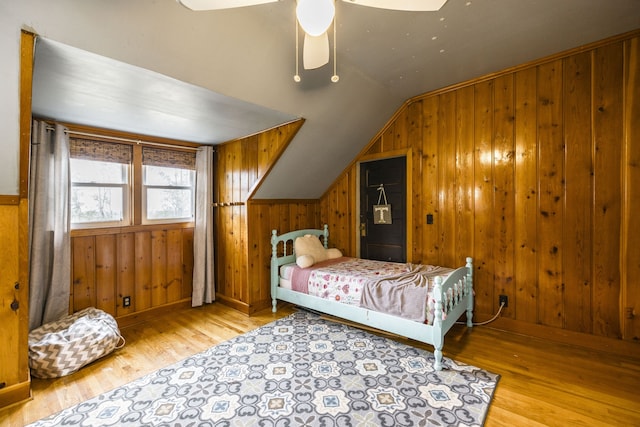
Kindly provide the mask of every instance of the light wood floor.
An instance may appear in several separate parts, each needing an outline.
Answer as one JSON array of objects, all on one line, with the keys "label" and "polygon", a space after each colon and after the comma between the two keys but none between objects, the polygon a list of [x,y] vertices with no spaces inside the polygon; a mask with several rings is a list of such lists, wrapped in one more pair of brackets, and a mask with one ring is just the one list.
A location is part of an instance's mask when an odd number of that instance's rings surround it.
[{"label": "light wood floor", "polygon": [[[550,342],[497,330],[487,326],[476,327],[470,330],[463,326],[455,326],[445,339],[445,356],[486,369],[501,375],[486,421],[486,426],[640,426],[640,352],[618,357],[605,352]],[[21,426],[131,381],[141,376],[290,313],[294,310],[286,305],[275,315],[268,311],[249,317],[219,304],[213,304],[206,307],[182,310],[121,330],[128,343],[125,347],[69,376],[53,380],[32,379],[33,401],[0,411],[0,426]],[[432,347],[413,343],[431,351]]]}]

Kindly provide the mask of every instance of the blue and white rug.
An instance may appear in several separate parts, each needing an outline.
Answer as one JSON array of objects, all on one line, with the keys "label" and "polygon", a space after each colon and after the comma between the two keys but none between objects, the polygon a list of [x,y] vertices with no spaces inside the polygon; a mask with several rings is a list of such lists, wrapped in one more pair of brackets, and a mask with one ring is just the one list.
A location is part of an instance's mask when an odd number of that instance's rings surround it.
[{"label": "blue and white rug", "polygon": [[480,369],[444,358],[442,371],[433,371],[433,354],[346,325],[325,320],[314,314],[301,311],[218,345],[184,360],[32,424],[31,426],[220,426],[236,427],[264,426],[480,426],[484,422],[499,376]]}]

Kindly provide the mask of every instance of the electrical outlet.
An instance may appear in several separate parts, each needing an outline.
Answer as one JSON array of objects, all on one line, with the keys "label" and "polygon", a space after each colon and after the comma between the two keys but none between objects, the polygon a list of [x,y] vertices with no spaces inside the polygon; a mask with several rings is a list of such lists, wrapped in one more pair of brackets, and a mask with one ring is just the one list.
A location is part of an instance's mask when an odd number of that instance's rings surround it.
[{"label": "electrical outlet", "polygon": [[508,307],[508,296],[506,295],[499,295],[499,303],[501,306],[502,304],[504,308]]},{"label": "electrical outlet", "polygon": [[130,296],[126,296],[124,297],[123,298],[123,307],[129,307],[131,304],[131,298]]}]

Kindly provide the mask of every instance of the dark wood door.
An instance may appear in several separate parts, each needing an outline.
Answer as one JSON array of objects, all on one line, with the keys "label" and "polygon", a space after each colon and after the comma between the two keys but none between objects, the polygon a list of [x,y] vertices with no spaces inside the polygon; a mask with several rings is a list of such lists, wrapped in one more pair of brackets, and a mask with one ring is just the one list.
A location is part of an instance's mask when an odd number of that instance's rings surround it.
[{"label": "dark wood door", "polygon": [[[360,258],[400,262],[406,262],[406,157],[401,157],[360,163]],[[384,188],[384,192],[391,211],[390,222],[387,217],[382,218],[383,213],[380,209],[374,213],[374,206],[385,204],[384,197],[380,197],[382,193],[381,188]],[[378,215],[377,220],[374,215]]]}]

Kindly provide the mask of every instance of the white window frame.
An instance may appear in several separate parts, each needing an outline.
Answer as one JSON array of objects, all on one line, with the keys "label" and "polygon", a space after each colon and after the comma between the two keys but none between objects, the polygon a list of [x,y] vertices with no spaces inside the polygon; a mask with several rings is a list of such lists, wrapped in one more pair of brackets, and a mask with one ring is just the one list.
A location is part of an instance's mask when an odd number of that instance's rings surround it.
[{"label": "white window frame", "polygon": [[[187,223],[195,221],[195,171],[183,168],[173,168],[188,170],[193,174],[192,185],[190,186],[168,185],[154,185],[146,184],[146,168],[150,165],[142,165],[142,169],[141,220],[143,225],[154,224],[181,223]],[[147,209],[147,194],[149,189],[158,189],[162,190],[166,189],[171,190],[190,190],[192,203],[191,209],[192,217],[171,218],[149,219]]]},{"label": "white window frame", "polygon": [[[126,178],[126,182],[121,184],[113,183],[91,182],[75,182],[71,180],[72,192],[74,188],[122,188],[122,194],[123,218],[116,221],[101,221],[79,222],[71,222],[71,229],[85,229],[111,227],[123,226],[127,226],[131,225],[132,216],[131,213],[132,187],[132,168],[131,164],[119,163],[125,169],[124,174]],[[89,161],[102,162],[104,161],[85,159]]]}]

